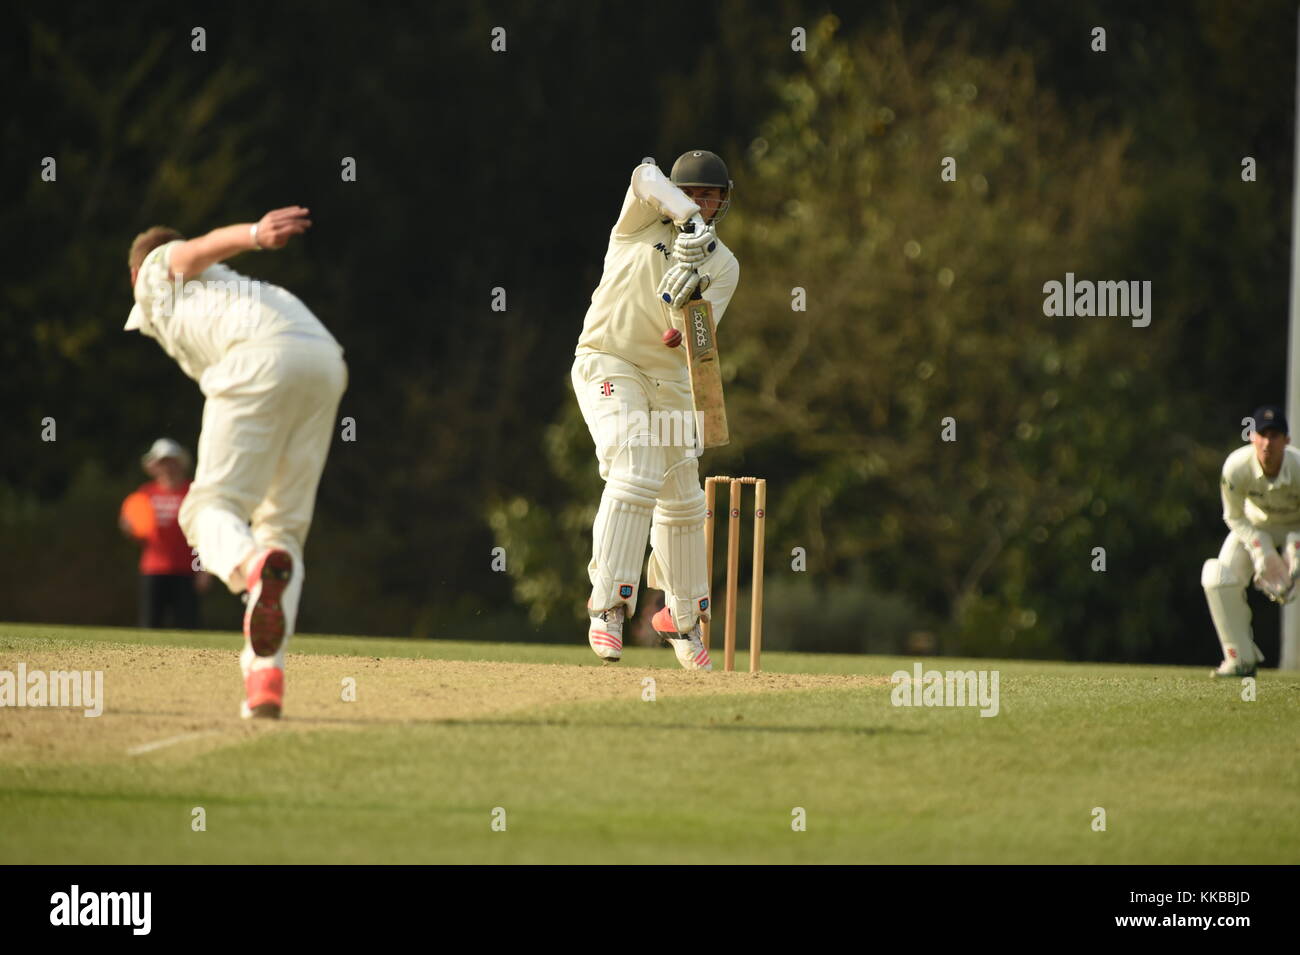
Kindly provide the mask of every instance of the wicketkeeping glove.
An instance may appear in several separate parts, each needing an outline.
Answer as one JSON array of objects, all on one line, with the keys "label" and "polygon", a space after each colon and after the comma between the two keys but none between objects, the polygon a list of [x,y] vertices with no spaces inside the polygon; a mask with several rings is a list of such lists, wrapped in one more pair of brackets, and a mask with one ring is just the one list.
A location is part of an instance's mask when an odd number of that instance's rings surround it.
[{"label": "wicketkeeping glove", "polygon": [[1294,582],[1300,579],[1300,532],[1292,532],[1287,535],[1283,556],[1286,562],[1290,578]]},{"label": "wicketkeeping glove", "polygon": [[1276,551],[1268,546],[1262,559],[1258,562],[1254,585],[1271,599],[1280,604],[1288,603],[1296,597],[1295,583],[1285,563]]}]

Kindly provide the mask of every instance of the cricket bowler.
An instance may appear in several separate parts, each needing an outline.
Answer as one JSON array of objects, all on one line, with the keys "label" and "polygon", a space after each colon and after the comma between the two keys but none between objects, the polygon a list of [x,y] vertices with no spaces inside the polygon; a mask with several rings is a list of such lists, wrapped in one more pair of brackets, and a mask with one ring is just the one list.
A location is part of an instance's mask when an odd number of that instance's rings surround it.
[{"label": "cricket bowler", "polygon": [[651,431],[652,414],[661,411],[663,420],[694,420],[687,360],[669,311],[680,309],[697,291],[711,304],[716,328],[739,283],[739,261],[715,234],[730,205],[733,185],[724,162],[711,151],[691,150],[678,157],[668,177],[651,161],[636,167],[608,243],[601,280],[594,292],[575,353],[570,380],[593,441],[604,488],[593,527],[589,635],[590,648],[604,661],[617,662],[622,656],[624,624],[635,612],[641,569],[649,537],[648,585],[665,592],[665,607],[653,617],[653,627],[672,647],[681,666],[689,670],[712,670],[702,639],[700,621],[709,619],[710,608],[704,542],[705,498],[700,482],[695,435],[668,436]]},{"label": "cricket bowler", "polygon": [[1289,427],[1282,408],[1270,404],[1254,411],[1249,443],[1229,455],[1222,469],[1221,488],[1225,522],[1230,530],[1217,559],[1206,560],[1201,575],[1210,613],[1223,649],[1224,661],[1211,675],[1235,677],[1253,676],[1264,657],[1254,642],[1245,590],[1251,581],[1273,601],[1284,604],[1296,599],[1300,565],[1300,453],[1289,447]]},{"label": "cricket bowler", "polygon": [[158,225],[135,237],[128,258],[135,301],[125,328],[153,338],[197,382],[205,398],[195,477],[178,516],[186,538],[196,546],[203,569],[222,580],[235,594],[247,591],[241,664],[246,697],[240,709],[243,717],[279,718],[283,704],[285,646],[293,631],[305,573],[303,552],[347,374],[341,347],[309,309],[286,289],[245,277],[221,263],[241,252],[279,248],[311,226],[308,209],[294,206],[270,211],[257,222],[229,225],[188,241],[176,230]]}]

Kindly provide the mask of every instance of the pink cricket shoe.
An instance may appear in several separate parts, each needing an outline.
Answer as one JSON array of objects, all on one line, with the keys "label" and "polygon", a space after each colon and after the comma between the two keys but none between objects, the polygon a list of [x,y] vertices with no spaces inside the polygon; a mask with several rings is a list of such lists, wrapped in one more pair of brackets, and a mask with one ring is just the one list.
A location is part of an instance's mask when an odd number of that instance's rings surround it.
[{"label": "pink cricket shoe", "polygon": [[287,624],[281,598],[292,577],[293,558],[286,550],[268,549],[259,554],[248,575],[249,593],[244,619],[244,634],[258,657],[272,656],[278,652],[284,639]]},{"label": "pink cricket shoe", "polygon": [[703,647],[701,625],[698,618],[691,632],[683,634],[679,632],[668,607],[664,607],[652,617],[652,626],[673,648],[679,663],[685,669],[711,671],[712,666],[708,651]]},{"label": "pink cricket shoe", "polygon": [[268,667],[251,671],[245,679],[246,699],[241,705],[241,717],[245,719],[262,718],[278,719],[281,715],[284,690],[284,671],[277,667]]}]

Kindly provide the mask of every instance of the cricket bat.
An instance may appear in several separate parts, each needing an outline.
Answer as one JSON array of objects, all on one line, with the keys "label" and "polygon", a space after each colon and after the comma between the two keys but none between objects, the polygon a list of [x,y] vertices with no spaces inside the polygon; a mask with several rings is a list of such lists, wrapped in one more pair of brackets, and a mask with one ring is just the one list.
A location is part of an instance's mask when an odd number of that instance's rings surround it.
[{"label": "cricket bat", "polygon": [[701,447],[706,449],[729,444],[729,434],[716,334],[711,304],[701,297],[690,299],[680,311],[682,324],[680,328],[684,338],[692,396]]}]

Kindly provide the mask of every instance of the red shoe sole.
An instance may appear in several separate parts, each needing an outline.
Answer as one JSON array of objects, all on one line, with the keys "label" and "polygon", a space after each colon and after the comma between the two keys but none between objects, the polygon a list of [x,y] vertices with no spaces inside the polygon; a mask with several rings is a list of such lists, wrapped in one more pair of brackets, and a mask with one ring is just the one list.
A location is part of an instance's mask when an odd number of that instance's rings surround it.
[{"label": "red shoe sole", "polygon": [[277,550],[268,554],[260,570],[261,589],[256,601],[246,612],[245,629],[255,654],[261,657],[273,656],[283,643],[286,626],[281,598],[291,579],[293,566],[291,554]]}]

